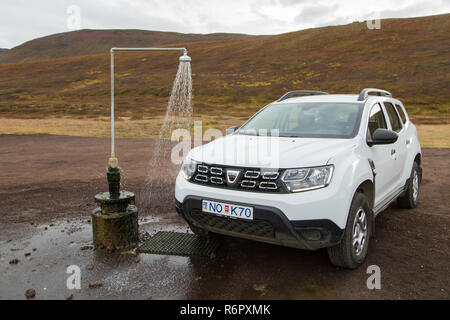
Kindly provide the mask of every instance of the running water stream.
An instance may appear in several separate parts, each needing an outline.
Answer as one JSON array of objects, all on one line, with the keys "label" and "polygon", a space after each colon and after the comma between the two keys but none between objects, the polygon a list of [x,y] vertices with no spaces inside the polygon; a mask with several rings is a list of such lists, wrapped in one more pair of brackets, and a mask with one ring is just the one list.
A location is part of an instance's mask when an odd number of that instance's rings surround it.
[{"label": "running water stream", "polygon": [[192,115],[193,111],[192,100],[192,85],[191,66],[189,61],[180,61],[176,77],[174,81],[164,120],[160,129],[158,138],[155,142],[149,165],[146,179],[143,187],[140,192],[139,201],[139,207],[147,213],[160,212],[165,212],[168,210],[167,206],[173,204],[174,194],[174,184],[180,165],[172,163],[171,158],[172,144],[170,141],[172,132],[177,129],[190,129],[192,125]]}]

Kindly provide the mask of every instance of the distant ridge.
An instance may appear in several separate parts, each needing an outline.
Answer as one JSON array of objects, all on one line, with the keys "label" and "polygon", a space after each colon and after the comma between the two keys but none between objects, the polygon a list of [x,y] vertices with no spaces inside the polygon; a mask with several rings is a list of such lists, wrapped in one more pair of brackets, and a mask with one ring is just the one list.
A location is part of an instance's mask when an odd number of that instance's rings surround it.
[{"label": "distant ridge", "polygon": [[139,47],[166,46],[181,43],[185,43],[228,40],[250,38],[255,36],[240,34],[217,33],[207,34],[187,34],[171,32],[150,31],[140,30],[92,30],[86,29],[84,30],[61,33],[35,39],[27,42],[9,50],[0,56],[0,63],[10,63],[41,60],[42,59],[64,58],[68,57],[88,55],[102,53],[107,53],[111,47]]},{"label": "distant ridge", "polygon": [[[450,37],[450,14],[425,17],[381,20],[381,29],[368,29],[366,22],[356,22],[345,25],[309,29],[277,35],[257,37],[241,35],[192,35],[139,31],[82,31],[57,35],[35,40],[0,54],[0,59],[27,60],[19,63],[0,63],[0,117],[32,117],[59,116],[93,117],[109,115],[110,63],[109,50],[110,46],[182,46],[187,48],[191,57],[196,112],[206,115],[237,116],[248,117],[256,108],[276,99],[288,91],[298,89],[318,90],[333,93],[359,93],[364,87],[373,87],[387,90],[408,105],[414,105],[416,109],[410,114],[437,115],[450,119]],[[166,112],[167,101],[178,65],[177,53],[151,53],[118,54],[117,76],[120,81],[115,89],[118,96],[117,113],[130,118]],[[62,57],[71,54],[86,55]],[[189,43],[175,41],[194,41]]]}]

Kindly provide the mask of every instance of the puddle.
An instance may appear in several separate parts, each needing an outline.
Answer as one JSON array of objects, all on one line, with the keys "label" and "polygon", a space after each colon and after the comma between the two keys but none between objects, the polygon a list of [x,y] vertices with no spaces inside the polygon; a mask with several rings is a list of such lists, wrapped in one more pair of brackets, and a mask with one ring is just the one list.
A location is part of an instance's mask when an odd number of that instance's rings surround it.
[{"label": "puddle", "polygon": [[[323,287],[310,279],[318,273],[311,265],[326,265],[325,269],[332,269],[325,258],[315,253],[302,251],[233,238],[226,238],[219,249],[215,258],[167,256],[163,255],[139,254],[132,250],[114,253],[94,249],[92,243],[91,225],[85,220],[66,220],[30,228],[24,225],[22,229],[16,226],[16,230],[22,230],[19,237],[9,239],[1,238],[0,245],[0,299],[25,299],[24,292],[31,288],[36,290],[36,299],[63,299],[72,293],[74,299],[145,299],[150,296],[155,299],[333,299],[338,298],[330,287]],[[140,219],[140,234],[151,236],[160,231],[187,232],[188,229],[181,219],[164,219],[148,217]],[[81,289],[69,290],[67,286],[67,279],[71,274],[66,273],[69,266],[78,266],[81,271]],[[96,281],[102,283],[101,287],[89,288],[89,283]],[[17,264],[8,263],[13,259],[19,259]]]},{"label": "puddle", "polygon": [[[42,225],[37,226],[32,234],[25,238],[11,241],[6,240],[0,241],[0,299],[24,299],[24,291],[33,287],[36,291],[36,299],[64,299],[66,295],[73,294],[75,298],[107,298],[117,296],[124,298],[131,298],[144,299],[150,292],[155,298],[159,296],[156,291],[166,291],[173,298],[184,298],[184,293],[179,291],[183,283],[188,284],[186,280],[189,276],[190,262],[188,258],[182,257],[168,257],[156,255],[140,255],[138,263],[137,256],[131,251],[120,253],[112,253],[102,250],[95,250],[92,245],[91,225],[84,221],[74,220]],[[140,228],[142,233],[154,234],[160,228],[181,232],[185,232],[187,228],[183,225],[165,225],[157,219],[146,218]],[[66,273],[68,267],[73,265],[80,267],[81,271],[81,290],[67,290],[67,278],[71,275]],[[99,281],[104,284],[99,288],[88,289],[90,281]],[[8,264],[11,259],[19,259],[18,264]],[[129,296],[130,291],[134,294]]]}]

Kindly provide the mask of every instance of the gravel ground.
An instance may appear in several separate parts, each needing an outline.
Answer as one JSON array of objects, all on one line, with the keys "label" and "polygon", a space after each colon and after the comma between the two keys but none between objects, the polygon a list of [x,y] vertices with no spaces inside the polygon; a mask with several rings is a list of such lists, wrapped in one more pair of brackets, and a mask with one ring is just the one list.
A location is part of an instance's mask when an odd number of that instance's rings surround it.
[{"label": "gravel ground", "polygon": [[[450,149],[423,149],[424,175],[419,208],[413,210],[399,209],[395,203],[378,217],[376,223],[376,236],[372,239],[366,263],[356,271],[341,270],[330,265],[325,250],[310,252],[227,237],[214,259],[196,258],[111,253],[91,249],[90,211],[94,208],[93,197],[96,193],[107,190],[105,176],[109,139],[41,135],[31,136],[0,135],[0,247],[0,299],[25,299],[25,290],[35,289],[37,299],[64,299],[72,294],[74,299],[92,298],[109,299],[165,299],[169,298],[194,299],[266,299],[449,299],[450,273],[449,231],[450,215],[448,192],[450,185],[448,165]],[[153,234],[160,230],[187,231],[187,227],[173,210],[173,179],[167,174],[171,169],[166,158],[167,152],[162,153],[154,168],[149,168],[149,161],[154,153],[155,140],[119,139],[117,143],[118,155],[123,172],[123,188],[137,193],[141,219],[141,231]],[[82,271],[82,289],[69,291],[66,286],[66,268],[70,265],[79,265]],[[367,290],[367,267],[374,264],[381,267],[382,290]],[[158,189],[151,204],[146,203],[147,171]],[[165,143],[165,151],[171,148]]]}]

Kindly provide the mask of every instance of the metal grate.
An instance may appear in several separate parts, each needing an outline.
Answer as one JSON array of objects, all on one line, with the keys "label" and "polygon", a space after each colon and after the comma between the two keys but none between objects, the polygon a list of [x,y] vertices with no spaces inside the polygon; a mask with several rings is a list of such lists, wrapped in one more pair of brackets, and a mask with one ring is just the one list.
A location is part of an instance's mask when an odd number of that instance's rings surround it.
[{"label": "metal grate", "polygon": [[252,221],[249,221],[216,216],[211,214],[204,213],[198,209],[194,209],[189,213],[185,216],[190,220],[194,220],[200,225],[206,228],[210,227],[227,231],[235,232],[244,234],[270,238],[274,238],[274,229],[272,224],[266,220],[262,220],[256,219]]},{"label": "metal grate", "polygon": [[[220,165],[211,165],[202,163],[197,166],[197,170],[192,179],[191,182],[199,184],[204,184],[215,187],[221,188],[234,189],[255,192],[278,193],[287,193],[280,180],[280,173],[279,169],[265,169],[236,167],[228,167]],[[237,176],[231,180],[227,178],[227,171],[233,171]]]},{"label": "metal grate", "polygon": [[220,239],[203,239],[193,234],[187,233],[167,232],[163,231],[158,233],[144,243],[138,250],[139,252],[144,253],[168,255],[187,256],[196,256],[209,257],[217,250],[221,243]]}]

